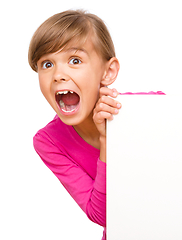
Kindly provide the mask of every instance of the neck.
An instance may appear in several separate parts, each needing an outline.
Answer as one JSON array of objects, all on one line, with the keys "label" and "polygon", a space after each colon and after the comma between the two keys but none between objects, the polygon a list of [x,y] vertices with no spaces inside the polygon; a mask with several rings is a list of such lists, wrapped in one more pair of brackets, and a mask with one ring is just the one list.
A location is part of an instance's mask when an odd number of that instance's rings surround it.
[{"label": "neck", "polygon": [[97,129],[93,120],[93,114],[86,119],[86,120],[78,125],[74,126],[73,126],[77,133],[89,144],[98,149],[100,149],[100,144],[99,137],[100,135]]}]

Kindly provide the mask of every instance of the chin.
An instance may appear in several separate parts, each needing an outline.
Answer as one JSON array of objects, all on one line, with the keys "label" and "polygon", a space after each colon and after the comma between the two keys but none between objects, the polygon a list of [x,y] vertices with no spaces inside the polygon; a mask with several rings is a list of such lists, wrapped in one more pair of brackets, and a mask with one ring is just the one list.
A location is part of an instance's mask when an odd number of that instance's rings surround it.
[{"label": "chin", "polygon": [[79,117],[71,115],[65,116],[67,115],[61,115],[59,112],[59,114],[57,113],[59,118],[61,118],[59,119],[67,125],[74,126],[81,124],[84,120],[84,119],[79,116]]}]

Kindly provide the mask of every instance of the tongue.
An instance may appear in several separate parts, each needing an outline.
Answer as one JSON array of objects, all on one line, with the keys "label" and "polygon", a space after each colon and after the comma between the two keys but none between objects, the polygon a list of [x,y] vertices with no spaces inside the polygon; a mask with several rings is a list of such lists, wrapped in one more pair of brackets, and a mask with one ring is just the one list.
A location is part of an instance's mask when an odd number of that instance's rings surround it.
[{"label": "tongue", "polygon": [[74,105],[78,104],[79,100],[79,96],[75,93],[68,93],[64,95],[63,94],[61,100],[63,101],[65,105]]}]

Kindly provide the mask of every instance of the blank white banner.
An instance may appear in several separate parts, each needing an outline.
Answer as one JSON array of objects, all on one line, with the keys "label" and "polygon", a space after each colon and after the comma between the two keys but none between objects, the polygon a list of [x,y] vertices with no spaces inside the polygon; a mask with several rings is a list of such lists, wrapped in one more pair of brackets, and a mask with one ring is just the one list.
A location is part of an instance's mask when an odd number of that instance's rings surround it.
[{"label": "blank white banner", "polygon": [[115,116],[114,121],[108,121],[107,126],[107,225],[108,240],[182,240],[182,97],[178,96],[158,95],[123,95],[118,97],[123,106],[118,116]]}]

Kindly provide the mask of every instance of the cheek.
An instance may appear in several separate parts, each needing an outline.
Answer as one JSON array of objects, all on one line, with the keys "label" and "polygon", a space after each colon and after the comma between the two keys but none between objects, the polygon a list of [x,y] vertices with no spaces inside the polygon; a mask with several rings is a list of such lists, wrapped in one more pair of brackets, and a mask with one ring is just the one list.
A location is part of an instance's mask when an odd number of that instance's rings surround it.
[{"label": "cheek", "polygon": [[85,73],[85,78],[82,83],[82,89],[86,94],[86,98],[89,99],[89,103],[93,105],[94,104],[97,102],[99,94],[100,84],[102,79],[101,75],[99,71],[92,71],[95,69],[89,71],[88,70],[86,75]]},{"label": "cheek", "polygon": [[92,68],[90,68],[82,72],[82,74],[80,74],[80,78],[78,79],[82,79],[83,82],[84,80],[83,84],[86,88],[97,87],[95,86],[99,85],[102,79],[101,75],[102,77],[101,71],[97,71],[99,70]]},{"label": "cheek", "polygon": [[39,83],[40,89],[42,93],[46,99],[48,98],[49,88],[48,84],[47,83],[46,79],[40,76],[39,77]]}]

